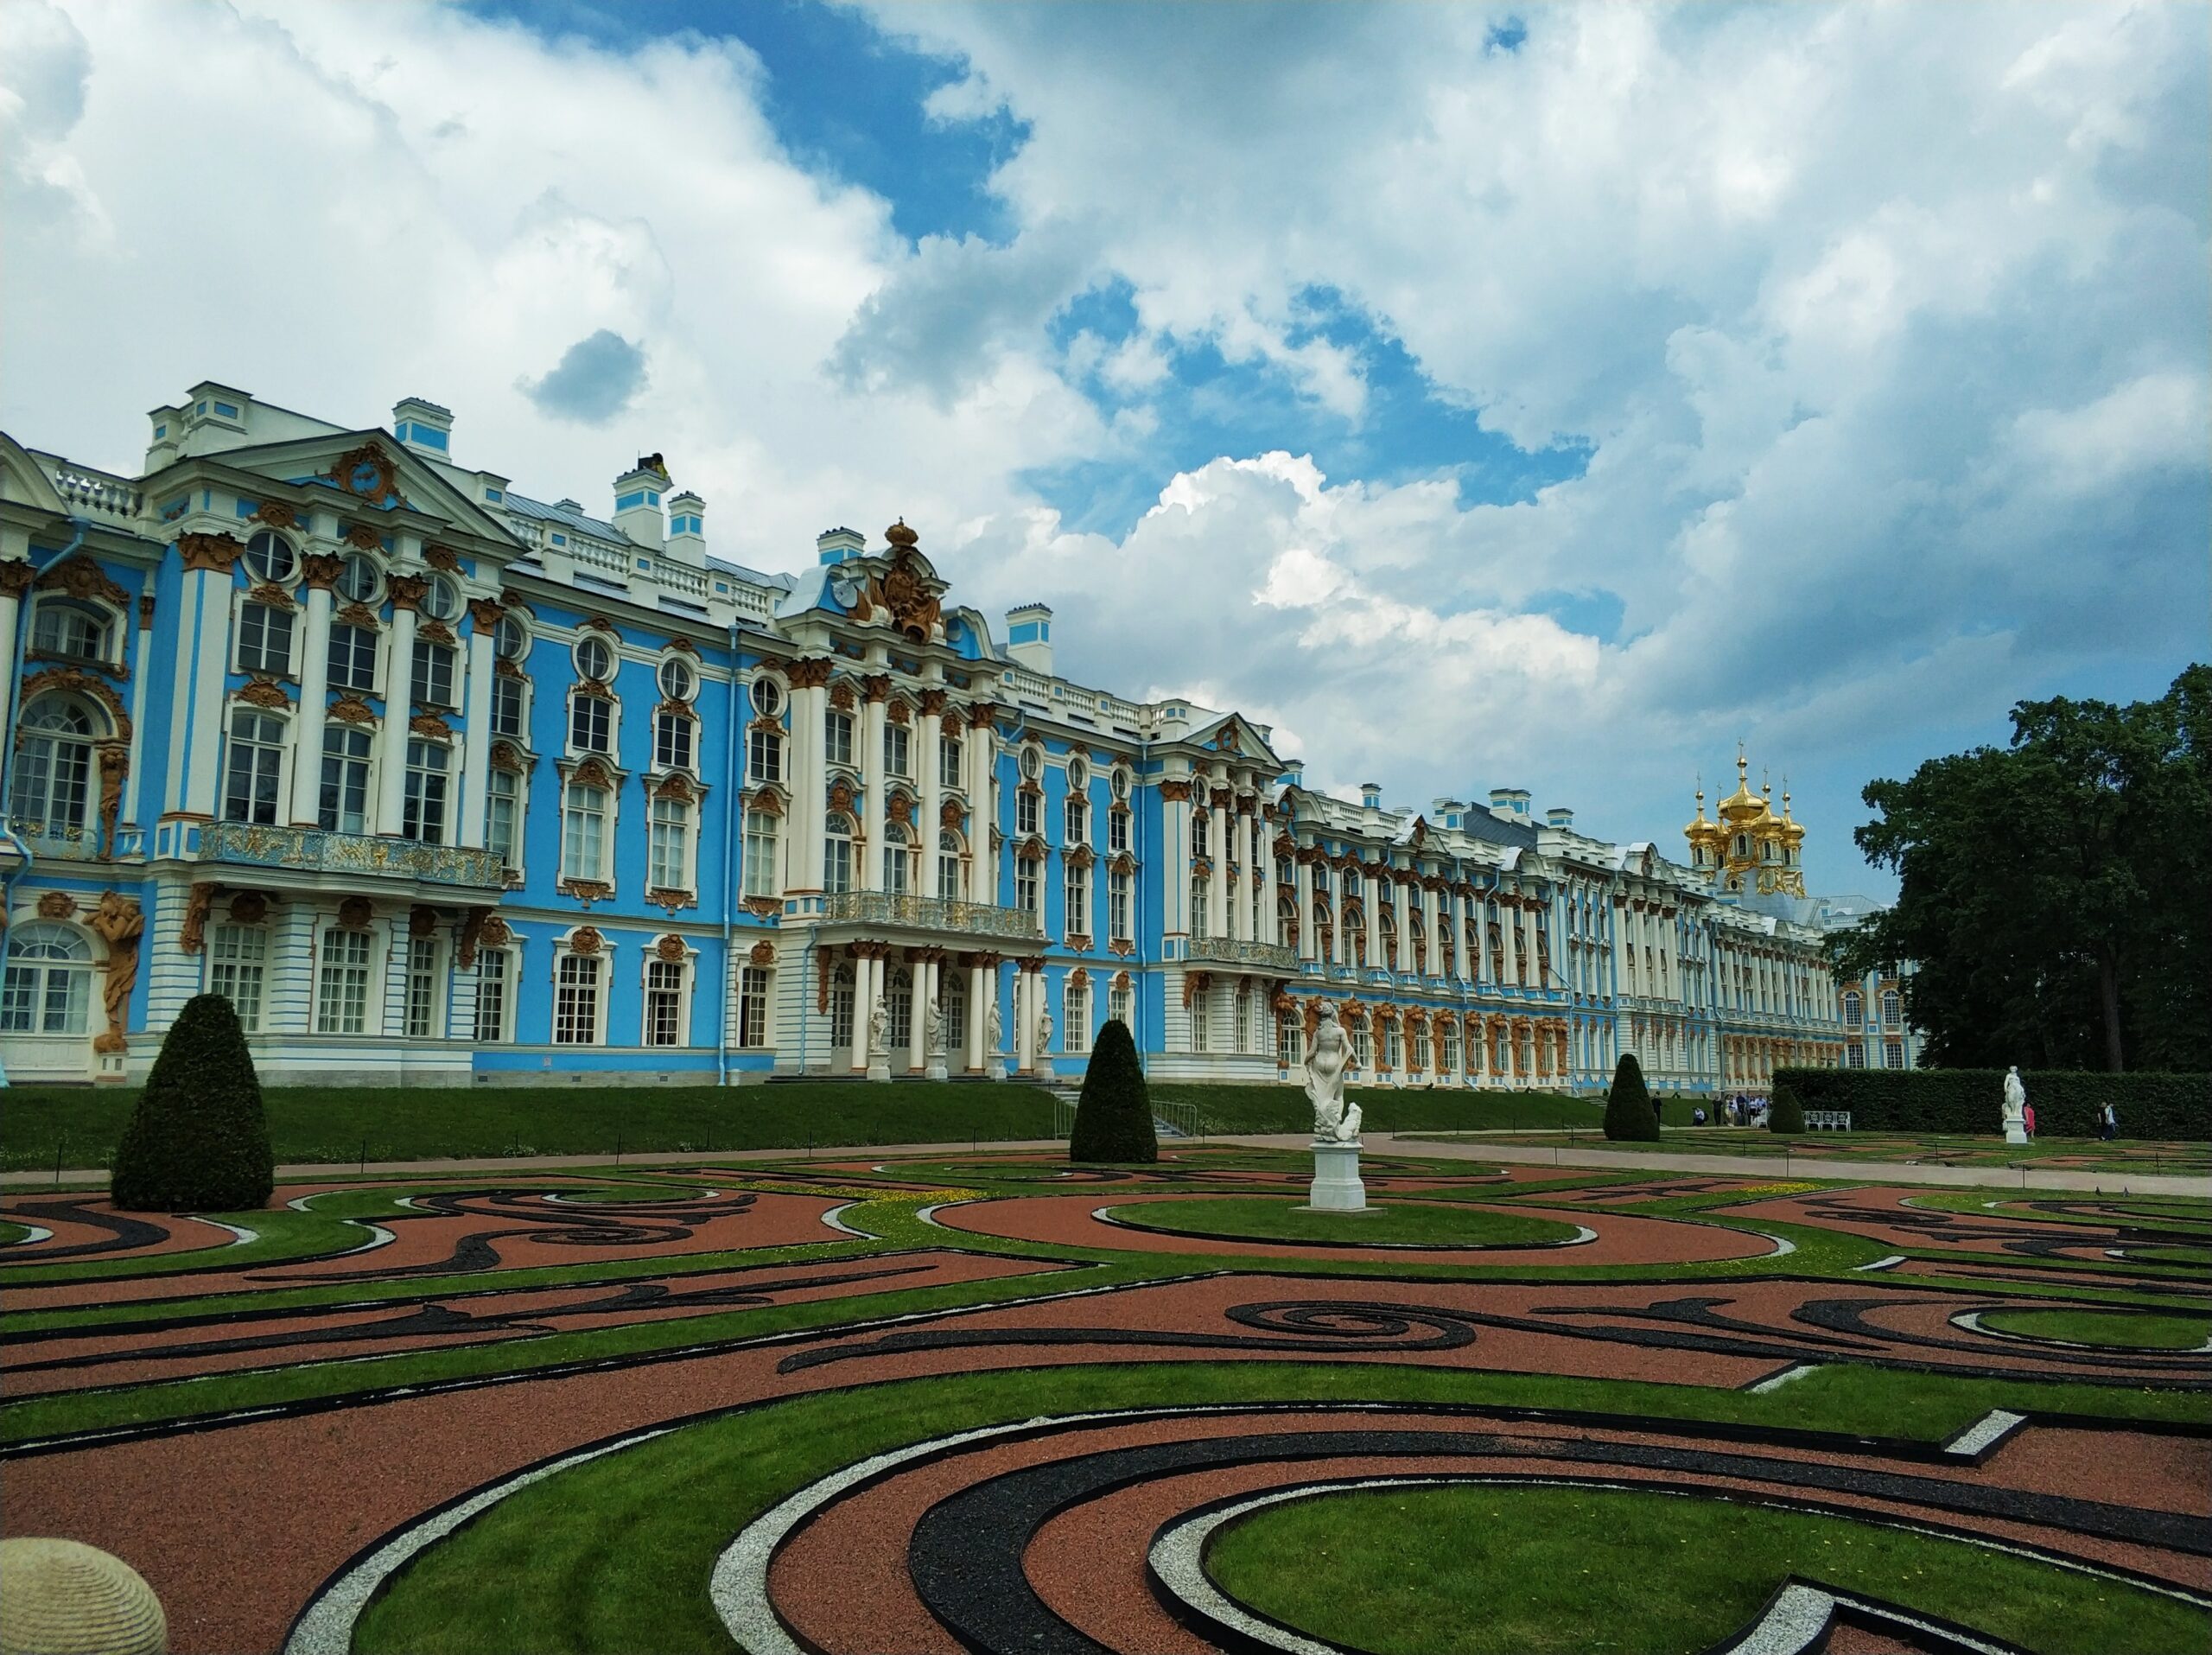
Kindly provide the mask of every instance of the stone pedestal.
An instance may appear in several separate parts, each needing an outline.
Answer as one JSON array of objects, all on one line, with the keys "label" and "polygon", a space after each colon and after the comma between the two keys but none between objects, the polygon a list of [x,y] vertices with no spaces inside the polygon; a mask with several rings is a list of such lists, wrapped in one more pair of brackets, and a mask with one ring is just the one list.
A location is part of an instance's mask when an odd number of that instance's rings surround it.
[{"label": "stone pedestal", "polygon": [[2025,1145],[2030,1142],[2024,1125],[2008,1123],[2005,1128],[2005,1142],[2010,1145]]},{"label": "stone pedestal", "polygon": [[1363,1212],[1367,1210],[1365,1193],[1357,1166],[1361,1146],[1357,1140],[1350,1143],[1315,1142],[1313,1146],[1316,1173],[1311,1185],[1308,1210],[1336,1212]]},{"label": "stone pedestal", "polygon": [[947,1066],[943,1054],[931,1054],[925,1070],[925,1079],[931,1081],[945,1081],[948,1078]]},{"label": "stone pedestal", "polygon": [[891,1077],[887,1060],[879,1058],[872,1060],[866,1072],[866,1080],[872,1082],[888,1082]]},{"label": "stone pedestal", "polygon": [[1007,1077],[1007,1072],[1003,1060],[1000,1054],[995,1053],[988,1055],[985,1071],[987,1079],[993,1081],[1003,1081]]}]

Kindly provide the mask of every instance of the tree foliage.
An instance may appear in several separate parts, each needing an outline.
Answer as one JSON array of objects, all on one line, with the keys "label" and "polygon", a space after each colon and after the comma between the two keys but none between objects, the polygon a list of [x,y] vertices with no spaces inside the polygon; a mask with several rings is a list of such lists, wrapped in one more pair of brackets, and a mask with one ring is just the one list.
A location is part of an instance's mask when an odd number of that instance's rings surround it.
[{"label": "tree foliage", "polygon": [[1158,1158],[1158,1146],[1146,1080],[1131,1034],[1125,1022],[1112,1018],[1102,1027],[1086,1068],[1071,1141],[1070,1160],[1080,1163],[1155,1162]]},{"label": "tree foliage", "polygon": [[273,1187],[273,1160],[257,1076],[232,1003],[222,995],[202,994],[187,1003],[166,1036],[118,1150],[111,1177],[112,1200],[124,1211],[228,1212],[265,1207]]},{"label": "tree foliage", "polygon": [[2212,667],[2191,665],[2160,699],[2123,705],[2062,698],[2015,706],[2012,743],[1928,761],[1907,780],[1872,781],[1862,797],[1880,815],[1854,834],[1868,860],[1900,875],[1898,902],[1834,940],[1839,971],[1847,977],[1911,960],[1904,990],[1910,1020],[1925,1033],[1926,1060],[1936,1066],[2188,1070],[2212,1068]]},{"label": "tree foliage", "polygon": [[1660,1123],[1636,1055],[1624,1053],[1619,1059],[1608,1095],[1603,1129],[1606,1139],[1656,1141],[1662,1136]]}]

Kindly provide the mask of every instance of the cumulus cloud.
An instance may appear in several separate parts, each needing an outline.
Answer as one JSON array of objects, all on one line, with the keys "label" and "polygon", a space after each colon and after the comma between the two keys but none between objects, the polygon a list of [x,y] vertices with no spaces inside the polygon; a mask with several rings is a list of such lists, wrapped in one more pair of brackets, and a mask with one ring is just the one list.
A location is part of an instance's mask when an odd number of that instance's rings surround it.
[{"label": "cumulus cloud", "polygon": [[592,425],[602,425],[629,404],[645,382],[645,358],[642,349],[608,328],[601,328],[569,346],[554,368],[537,379],[524,381],[520,387],[537,408],[555,417]]}]

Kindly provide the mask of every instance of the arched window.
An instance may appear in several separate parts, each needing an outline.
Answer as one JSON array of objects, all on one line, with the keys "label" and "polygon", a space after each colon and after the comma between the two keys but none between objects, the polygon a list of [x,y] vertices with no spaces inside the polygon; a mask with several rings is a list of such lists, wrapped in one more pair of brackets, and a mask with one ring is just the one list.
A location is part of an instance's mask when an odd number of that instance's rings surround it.
[{"label": "arched window", "polygon": [[92,984],[92,949],[84,934],[63,925],[41,922],[16,926],[8,934],[4,978],[0,980],[0,1032],[44,1034],[80,1034],[86,1032]]},{"label": "arched window", "polygon": [[31,832],[61,838],[80,837],[88,823],[93,764],[93,741],[99,729],[90,709],[84,703],[63,695],[38,696],[26,707],[19,723],[18,748],[10,811],[16,824]]},{"label": "arched window", "polygon": [[1855,1028],[1860,1026],[1863,1018],[1861,994],[1855,990],[1845,992],[1842,997],[1842,1009],[1843,1020],[1847,1026]]},{"label": "arched window", "polygon": [[1897,1028],[1901,1022],[1901,995],[1897,990],[1886,990],[1881,994],[1882,1019],[1886,1028]]},{"label": "arched window", "polygon": [[853,1043],[855,990],[855,977],[853,966],[849,963],[838,964],[832,975],[830,996],[830,1041],[832,1046],[849,1049]]},{"label": "arched window", "polygon": [[32,647],[35,652],[78,661],[105,662],[111,659],[111,646],[115,623],[113,615],[102,608],[56,597],[44,597],[39,601],[34,624]]},{"label": "arched window", "polygon": [[1344,905],[1344,925],[1353,964],[1363,969],[1368,964],[1368,946],[1363,904],[1355,900],[1348,891]]},{"label": "arched window", "polygon": [[842,812],[830,812],[825,823],[824,890],[830,894],[842,894],[853,889],[854,830],[851,817]]},{"label": "arched window", "polygon": [[943,901],[959,901],[963,896],[962,845],[959,835],[951,829],[941,829],[938,836],[937,893]]},{"label": "arched window", "polygon": [[1399,945],[1399,934],[1394,903],[1378,893],[1382,954],[1380,964],[1384,969],[1397,971],[1404,968]]},{"label": "arched window", "polygon": [[910,890],[912,855],[910,833],[904,824],[889,821],[885,826],[885,840],[882,850],[882,869],[883,888],[888,893],[905,894]]}]

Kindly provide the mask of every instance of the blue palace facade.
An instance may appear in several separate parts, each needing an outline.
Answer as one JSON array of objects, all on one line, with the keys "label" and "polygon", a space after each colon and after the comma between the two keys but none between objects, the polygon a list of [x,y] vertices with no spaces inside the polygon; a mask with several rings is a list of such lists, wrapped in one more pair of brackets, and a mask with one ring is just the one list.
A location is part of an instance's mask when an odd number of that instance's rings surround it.
[{"label": "blue palace facade", "polygon": [[1320,1000],[1340,1004],[1367,1083],[1593,1090],[1630,1050],[1661,1089],[1761,1091],[1777,1064],[1842,1060],[1841,1003],[1796,867],[1802,831],[1746,786],[1689,829],[1690,862],[1591,838],[1516,789],[1407,811],[1310,792],[1263,724],[1181,701],[1138,702],[1058,677],[1046,606],[991,619],[956,602],[912,527],[823,532],[798,574],[762,573],[709,554],[705,503],[650,455],[614,480],[611,516],[517,494],[505,476],[459,463],[448,411],[410,398],[377,429],[335,426],[210,382],[155,411],[141,474],[117,476],[0,436],[0,630],[5,953],[0,1055],[13,1082],[138,1080],[186,1000],[214,990],[236,1004],[264,1075],[280,1083],[754,1082],[773,1076],[1077,1076],[1103,1022],[1125,1020],[1154,1076],[1271,1082],[1297,1068]]}]

